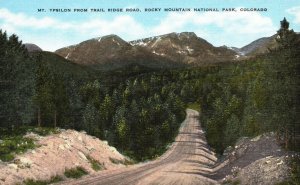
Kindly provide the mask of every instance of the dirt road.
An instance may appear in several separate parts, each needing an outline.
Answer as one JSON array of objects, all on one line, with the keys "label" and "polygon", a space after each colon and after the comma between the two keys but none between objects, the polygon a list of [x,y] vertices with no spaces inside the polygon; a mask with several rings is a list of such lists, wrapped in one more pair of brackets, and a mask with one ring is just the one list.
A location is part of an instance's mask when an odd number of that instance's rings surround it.
[{"label": "dirt road", "polygon": [[65,184],[71,184],[76,185],[80,184],[107,185],[121,185],[119,184],[128,185],[134,184],[141,185],[152,184],[169,185],[176,184],[192,185],[213,184],[217,183],[210,178],[206,178],[211,172],[212,167],[215,163],[217,159],[207,146],[207,144],[200,124],[198,120],[199,113],[196,111],[188,109],[187,112],[187,118],[182,124],[180,131],[172,147],[162,156],[156,160],[146,163],[130,166],[126,168],[110,171],[109,170],[98,173],[95,175],[85,177],[79,180],[65,182]]}]

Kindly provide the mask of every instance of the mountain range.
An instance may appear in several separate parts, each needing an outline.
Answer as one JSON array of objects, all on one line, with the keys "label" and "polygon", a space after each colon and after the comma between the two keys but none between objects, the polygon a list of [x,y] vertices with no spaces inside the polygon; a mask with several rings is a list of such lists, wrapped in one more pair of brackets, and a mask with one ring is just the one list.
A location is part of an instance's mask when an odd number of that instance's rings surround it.
[{"label": "mountain range", "polygon": [[[118,36],[116,35],[109,35],[84,41],[75,45],[64,47],[53,52],[67,60],[80,65],[87,66],[102,70],[108,70],[131,66],[142,66],[152,68],[162,68],[193,67],[225,62],[230,61],[236,61],[241,60],[267,52],[269,48],[273,48],[276,44],[275,39],[276,35],[269,37],[260,38],[241,48],[223,46],[219,47],[215,47],[207,41],[199,37],[194,32],[184,32],[180,33],[173,33],[152,37],[127,42]],[[38,51],[42,51],[39,47],[33,44],[25,44],[29,52]]]},{"label": "mountain range", "polygon": [[243,47],[238,50],[239,53],[243,55],[250,56],[255,56],[255,55],[264,53],[268,52],[268,49],[271,49],[275,47],[276,45],[276,39],[275,41],[276,35],[274,35],[270,37],[265,37],[258,39]]}]

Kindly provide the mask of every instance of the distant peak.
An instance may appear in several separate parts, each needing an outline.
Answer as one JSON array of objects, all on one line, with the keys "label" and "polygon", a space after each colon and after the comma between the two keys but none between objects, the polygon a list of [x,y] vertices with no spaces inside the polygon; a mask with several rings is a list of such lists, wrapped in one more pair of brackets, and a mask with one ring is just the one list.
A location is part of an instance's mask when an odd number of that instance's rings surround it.
[{"label": "distant peak", "polygon": [[32,52],[41,51],[43,50],[38,46],[34,44],[30,43],[26,43],[24,44],[26,48],[28,51],[28,52]]},{"label": "distant peak", "polygon": [[176,32],[172,32],[170,33],[164,34],[156,36],[149,37],[141,39],[137,39],[137,40],[130,41],[130,43],[135,43],[145,40],[154,40],[163,38],[174,37],[184,37],[188,38],[193,37],[197,37],[197,35],[193,32],[182,32],[178,33]]},{"label": "distant peak", "polygon": [[110,35],[107,35],[99,37],[94,38],[95,40],[102,39],[116,38],[122,39],[117,35],[113,34],[108,34]]},{"label": "distant peak", "polygon": [[177,34],[180,34],[178,35],[185,36],[192,36],[197,37],[197,35],[193,32],[182,32]]},{"label": "distant peak", "polygon": [[113,41],[113,42],[117,41],[122,43],[126,43],[126,41],[122,39],[122,38],[117,35],[113,34],[109,34],[111,35],[106,35],[101,37],[97,37],[91,40],[95,40],[99,42],[106,40],[106,41],[109,40]]},{"label": "distant peak", "polygon": [[162,37],[174,36],[181,37],[188,37],[186,38],[193,37],[197,37],[197,35],[193,32],[182,32],[178,33],[176,32],[172,32],[167,34],[161,35],[159,36]]},{"label": "distant peak", "polygon": [[119,38],[122,39],[117,35],[113,34],[109,34],[109,35],[104,36],[101,38]]}]

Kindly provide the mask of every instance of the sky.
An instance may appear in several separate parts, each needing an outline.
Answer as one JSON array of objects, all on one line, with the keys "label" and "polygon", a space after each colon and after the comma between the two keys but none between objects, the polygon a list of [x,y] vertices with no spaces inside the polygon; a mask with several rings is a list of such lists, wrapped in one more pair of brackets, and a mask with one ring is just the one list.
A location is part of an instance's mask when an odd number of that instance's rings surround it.
[{"label": "sky", "polygon": [[[115,34],[127,41],[175,32],[182,32],[187,31],[196,33],[200,37],[206,40],[216,46],[228,46],[241,47],[259,38],[270,36],[276,33],[280,26],[280,20],[286,17],[291,26],[296,32],[300,31],[300,0],[184,0],[85,0],[0,0],[0,29],[7,31],[9,35],[15,33],[25,43],[33,43],[39,46],[44,50],[53,51],[63,47],[79,43],[86,40],[111,34]],[[182,11],[170,12],[164,11],[164,8],[190,8],[191,12],[180,12]],[[193,8],[217,8],[220,12],[195,12]],[[267,8],[266,12],[250,11],[241,11],[240,8]],[[161,8],[161,12],[145,12],[145,8]],[[71,9],[71,12],[51,12],[50,9]],[[107,10],[114,8],[123,8],[123,12],[108,12]],[[140,9],[140,12],[125,12],[125,8]],[[222,11],[222,8],[236,8],[235,12]],[[106,12],[91,12],[90,9],[104,9]],[[77,12],[73,9],[88,9],[88,12]],[[44,9],[44,12],[38,12],[38,9]]]}]

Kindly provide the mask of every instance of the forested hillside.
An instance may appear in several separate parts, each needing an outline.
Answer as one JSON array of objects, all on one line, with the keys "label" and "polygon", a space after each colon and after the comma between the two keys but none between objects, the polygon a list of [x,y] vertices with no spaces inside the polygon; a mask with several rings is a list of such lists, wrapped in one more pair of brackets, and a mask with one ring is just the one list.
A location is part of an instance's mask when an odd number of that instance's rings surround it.
[{"label": "forested hillside", "polygon": [[215,148],[220,153],[228,146],[234,144],[237,139],[242,136],[253,136],[265,132],[274,131],[277,133],[278,139],[284,145],[286,149],[299,149],[299,136],[300,132],[299,115],[299,82],[300,44],[299,39],[293,30],[289,30],[289,23],[284,19],[281,23],[281,27],[278,32],[276,41],[279,46],[265,55],[257,57],[246,62],[238,64],[234,64],[221,67],[216,73],[210,74],[205,78],[201,95],[202,115],[202,121],[207,131],[207,136],[209,144]]},{"label": "forested hillside", "polygon": [[[166,88],[170,81],[162,82],[163,75],[142,75],[149,70],[136,68],[119,76],[120,71],[114,71],[104,74],[69,62],[57,55],[45,52],[36,52],[30,55],[15,34],[7,38],[6,32],[1,32],[1,68],[3,72],[1,76],[1,138],[11,135],[25,126],[69,128],[86,131],[90,134],[106,140],[128,155],[138,160],[143,160],[154,157],[164,151],[167,144],[171,142],[176,135],[180,124],[185,116],[185,105],[173,91],[172,87]],[[3,155],[7,151],[1,151]]]},{"label": "forested hillside", "polygon": [[[286,148],[294,149],[299,148],[299,139],[297,144],[297,131],[299,131],[299,57],[300,45],[295,33],[290,30],[286,21],[282,21],[277,40],[279,47],[266,54],[238,63],[237,62],[198,68],[169,70],[155,70],[137,66],[116,71],[112,71],[104,73],[74,64],[55,54],[44,52],[36,52],[30,55],[15,34],[8,38],[5,32],[0,31],[0,85],[1,89],[0,98],[0,139],[11,135],[20,129],[28,126],[39,127],[57,127],[84,130],[88,133],[104,140],[115,146],[124,153],[137,160],[145,160],[161,154],[177,134],[178,129],[185,116],[185,109],[189,103],[196,103],[201,105],[201,118],[209,144],[220,154],[228,146],[233,144],[240,136],[253,136],[264,132],[275,131]],[[4,150],[0,150],[0,155],[6,154]]]}]

